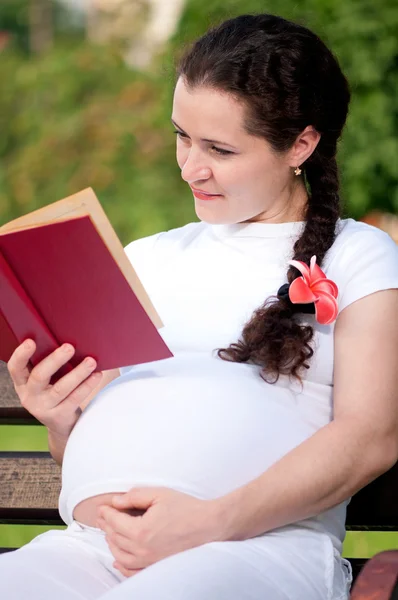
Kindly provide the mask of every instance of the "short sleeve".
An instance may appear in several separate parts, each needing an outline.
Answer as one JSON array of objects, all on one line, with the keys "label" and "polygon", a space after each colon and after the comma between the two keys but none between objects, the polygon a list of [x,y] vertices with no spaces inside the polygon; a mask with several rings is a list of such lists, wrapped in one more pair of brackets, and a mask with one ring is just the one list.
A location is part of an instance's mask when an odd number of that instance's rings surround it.
[{"label": "short sleeve", "polygon": [[366,226],[366,228],[352,233],[340,249],[339,254],[331,264],[330,276],[337,284],[339,288],[338,305],[340,311],[352,303],[363,297],[382,290],[398,288],[398,246],[387,233],[373,227]]}]

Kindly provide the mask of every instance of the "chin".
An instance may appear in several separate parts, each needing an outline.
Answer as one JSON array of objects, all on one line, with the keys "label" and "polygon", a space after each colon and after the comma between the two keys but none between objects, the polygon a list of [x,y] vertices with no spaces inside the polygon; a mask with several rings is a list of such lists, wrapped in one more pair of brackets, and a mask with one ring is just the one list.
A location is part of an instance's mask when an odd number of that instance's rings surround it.
[{"label": "chin", "polygon": [[215,211],[202,209],[204,208],[195,206],[195,211],[197,216],[199,220],[208,224],[215,225],[229,225],[239,223],[240,221],[238,217],[234,218],[235,217],[219,214]]}]

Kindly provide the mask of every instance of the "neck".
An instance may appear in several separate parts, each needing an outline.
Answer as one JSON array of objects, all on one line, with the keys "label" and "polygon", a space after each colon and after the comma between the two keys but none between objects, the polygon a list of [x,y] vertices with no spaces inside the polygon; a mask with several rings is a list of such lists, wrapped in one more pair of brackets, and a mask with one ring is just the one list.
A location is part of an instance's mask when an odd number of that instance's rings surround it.
[{"label": "neck", "polygon": [[308,194],[302,178],[297,178],[298,180],[287,186],[283,191],[278,201],[274,203],[273,207],[269,210],[245,222],[281,223],[303,221],[305,220],[308,203]]}]

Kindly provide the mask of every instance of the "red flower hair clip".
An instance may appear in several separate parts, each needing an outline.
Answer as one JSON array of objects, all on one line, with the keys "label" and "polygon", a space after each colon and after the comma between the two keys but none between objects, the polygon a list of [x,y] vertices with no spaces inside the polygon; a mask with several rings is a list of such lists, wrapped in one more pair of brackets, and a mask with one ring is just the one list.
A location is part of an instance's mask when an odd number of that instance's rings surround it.
[{"label": "red flower hair clip", "polygon": [[302,261],[290,260],[289,264],[293,266],[301,272],[302,276],[297,278],[290,284],[288,292],[291,303],[296,304],[307,304],[314,303],[315,307],[315,317],[318,322],[323,325],[327,325],[331,323],[336,319],[338,312],[338,307],[336,299],[338,295],[338,287],[334,282],[327,278],[325,274],[316,263],[316,256],[313,256],[310,261],[310,267]]}]

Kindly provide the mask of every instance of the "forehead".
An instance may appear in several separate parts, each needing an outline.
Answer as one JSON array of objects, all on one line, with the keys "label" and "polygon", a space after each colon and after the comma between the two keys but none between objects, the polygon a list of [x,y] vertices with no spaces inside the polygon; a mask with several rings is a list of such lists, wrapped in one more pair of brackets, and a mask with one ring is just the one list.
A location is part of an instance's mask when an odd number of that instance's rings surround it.
[{"label": "forehead", "polygon": [[196,132],[202,137],[209,137],[209,132],[213,138],[221,139],[233,136],[245,136],[249,135],[244,130],[244,119],[245,113],[243,104],[239,102],[229,94],[201,86],[192,89],[186,87],[183,80],[179,78],[176,85],[174,96],[172,117],[185,131]]}]

